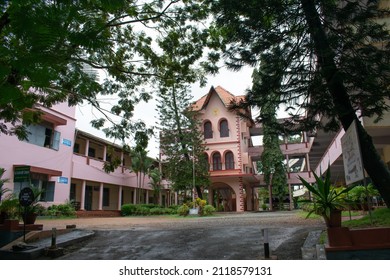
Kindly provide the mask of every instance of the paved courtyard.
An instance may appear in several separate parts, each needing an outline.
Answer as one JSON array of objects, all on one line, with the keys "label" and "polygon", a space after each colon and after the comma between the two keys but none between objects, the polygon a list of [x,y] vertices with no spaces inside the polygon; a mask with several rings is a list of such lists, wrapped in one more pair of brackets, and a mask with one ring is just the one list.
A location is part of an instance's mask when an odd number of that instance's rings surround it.
[{"label": "paved courtyard", "polygon": [[59,220],[43,220],[39,221],[48,230],[54,227],[61,228],[73,223],[79,229],[95,230],[95,236],[88,240],[74,245],[66,249],[66,254],[59,259],[92,260],[171,260],[175,259],[186,260],[190,259],[213,260],[232,260],[261,259],[264,255],[264,242],[261,229],[268,229],[271,254],[282,260],[294,260],[301,259],[301,247],[310,231],[326,227],[320,219],[305,219],[299,216],[296,211],[242,213],[220,214],[210,217],[195,217],[179,218],[174,216],[170,217],[129,217],[107,218],[94,218]]}]

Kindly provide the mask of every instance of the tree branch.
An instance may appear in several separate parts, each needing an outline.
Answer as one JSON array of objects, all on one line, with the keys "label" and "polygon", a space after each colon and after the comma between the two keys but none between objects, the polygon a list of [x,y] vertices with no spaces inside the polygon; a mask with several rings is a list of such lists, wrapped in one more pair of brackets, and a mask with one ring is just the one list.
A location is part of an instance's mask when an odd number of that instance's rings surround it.
[{"label": "tree branch", "polygon": [[6,12],[1,16],[0,21],[0,33],[1,33],[4,27],[10,23],[9,14],[10,13]]}]

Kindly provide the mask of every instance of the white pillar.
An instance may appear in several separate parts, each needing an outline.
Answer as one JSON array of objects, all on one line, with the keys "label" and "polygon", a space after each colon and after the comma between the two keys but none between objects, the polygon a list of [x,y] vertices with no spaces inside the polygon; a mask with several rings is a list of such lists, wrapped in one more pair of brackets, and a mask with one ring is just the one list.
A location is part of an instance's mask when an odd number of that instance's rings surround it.
[{"label": "white pillar", "polygon": [[178,195],[176,191],[174,194],[175,205],[179,204],[178,203]]},{"label": "white pillar", "polygon": [[103,210],[103,183],[100,183],[99,194],[99,201],[98,210]]},{"label": "white pillar", "polygon": [[85,156],[88,156],[89,146],[90,142],[89,139],[86,139],[85,154]]},{"label": "white pillar", "polygon": [[145,203],[148,204],[149,204],[149,191],[147,190],[145,190],[146,194]]},{"label": "white pillar", "polygon": [[107,147],[105,144],[103,147],[103,161],[106,161],[107,159]]},{"label": "white pillar", "polygon": [[133,204],[136,204],[137,202],[137,190],[135,187],[133,190]]},{"label": "white pillar", "polygon": [[86,185],[86,181],[84,180],[82,181],[81,194],[80,209],[81,210],[85,210],[85,197]]},{"label": "white pillar", "polygon": [[118,208],[116,209],[121,210],[122,202],[122,193],[123,187],[121,186],[119,186],[118,195]]}]

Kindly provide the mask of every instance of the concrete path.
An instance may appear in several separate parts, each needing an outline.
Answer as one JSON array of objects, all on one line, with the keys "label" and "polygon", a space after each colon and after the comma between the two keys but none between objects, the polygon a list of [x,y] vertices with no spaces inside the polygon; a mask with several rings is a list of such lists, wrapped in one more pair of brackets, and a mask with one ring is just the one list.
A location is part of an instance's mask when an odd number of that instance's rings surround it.
[{"label": "concrete path", "polygon": [[79,229],[86,229],[95,231],[95,236],[90,239],[67,248],[66,253],[61,259],[117,260],[122,259],[142,260],[205,259],[215,260],[232,259],[242,260],[249,259],[261,259],[264,255],[264,241],[262,235],[262,229],[269,229],[269,244],[271,251],[271,255],[275,255],[279,259],[289,260],[294,259],[301,259],[301,248],[307,236],[310,231],[324,228],[323,220],[303,219],[295,211],[287,212],[268,212],[233,214],[220,214],[210,217],[189,217],[183,218],[174,216],[168,217],[135,217],[101,218],[58,220],[42,220],[38,223],[43,223],[44,229],[48,230],[54,227],[60,228],[69,225],[75,225]]}]

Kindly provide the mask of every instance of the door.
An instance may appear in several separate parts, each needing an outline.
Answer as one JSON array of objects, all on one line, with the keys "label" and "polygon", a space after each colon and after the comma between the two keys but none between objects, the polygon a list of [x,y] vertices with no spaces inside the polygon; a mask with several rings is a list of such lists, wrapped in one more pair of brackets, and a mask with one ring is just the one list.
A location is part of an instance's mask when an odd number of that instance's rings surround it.
[{"label": "door", "polygon": [[88,211],[92,210],[92,202],[93,188],[92,186],[88,186],[87,184],[86,188],[85,195],[85,200],[84,202],[85,206],[84,206],[86,211],[87,209]]}]

